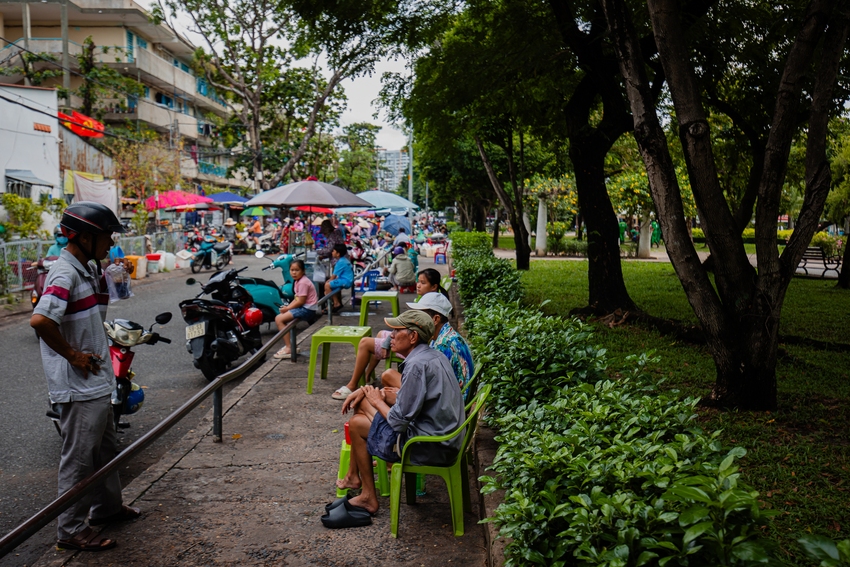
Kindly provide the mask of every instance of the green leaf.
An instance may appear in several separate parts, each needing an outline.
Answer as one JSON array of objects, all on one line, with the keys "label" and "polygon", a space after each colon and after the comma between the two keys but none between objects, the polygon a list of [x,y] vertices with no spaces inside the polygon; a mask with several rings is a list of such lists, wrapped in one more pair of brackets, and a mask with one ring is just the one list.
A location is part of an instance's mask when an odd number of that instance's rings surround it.
[{"label": "green leaf", "polygon": [[638,557],[635,564],[635,567],[641,567],[650,563],[654,559],[658,557],[658,554],[648,551],[643,551]]},{"label": "green leaf", "polygon": [[[698,488],[687,486],[677,485],[670,488],[664,496],[666,500],[681,501],[696,501],[706,503],[711,503],[711,499],[706,492]],[[671,498],[671,496],[675,496],[679,498]]]},{"label": "green leaf", "polygon": [[803,547],[809,557],[816,560],[822,561],[830,559],[836,560],[840,559],[838,548],[834,541],[825,537],[817,535],[807,535],[800,538],[798,541]]},{"label": "green leaf", "polygon": [[704,533],[713,526],[713,522],[709,521],[705,521],[697,524],[688,529],[685,533],[683,537],[683,543],[686,545]]},{"label": "green leaf", "polygon": [[747,541],[733,547],[732,552],[733,556],[744,561],[763,563],[768,563],[770,560],[770,556],[762,545],[756,542]]},{"label": "green leaf", "polygon": [[680,526],[685,527],[698,521],[701,520],[709,515],[709,509],[702,506],[692,506],[680,514],[679,521]]}]

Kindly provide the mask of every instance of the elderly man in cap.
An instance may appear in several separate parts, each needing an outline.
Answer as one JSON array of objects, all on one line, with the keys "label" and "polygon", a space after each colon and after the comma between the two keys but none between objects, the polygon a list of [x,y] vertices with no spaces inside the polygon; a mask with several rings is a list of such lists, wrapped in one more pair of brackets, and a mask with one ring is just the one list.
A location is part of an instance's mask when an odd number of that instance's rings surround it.
[{"label": "elderly man in cap", "polygon": [[[379,506],[372,473],[372,455],[390,462],[398,462],[401,448],[409,438],[419,435],[436,436],[448,434],[458,428],[464,420],[464,402],[452,367],[444,354],[427,346],[434,333],[434,322],[424,311],[408,310],[398,317],[385,319],[385,323],[392,328],[391,350],[404,357],[400,389],[386,388],[380,390],[368,385],[353,393],[344,405],[344,410],[350,408],[356,410],[349,422],[351,442],[351,456],[348,474],[337,483],[342,488],[362,488],[361,494],[349,500],[342,498],[329,505],[322,521],[327,528],[340,528],[368,525]],[[424,465],[443,465],[453,462],[460,448],[461,435],[442,443],[418,444],[411,452],[411,463]]]}]

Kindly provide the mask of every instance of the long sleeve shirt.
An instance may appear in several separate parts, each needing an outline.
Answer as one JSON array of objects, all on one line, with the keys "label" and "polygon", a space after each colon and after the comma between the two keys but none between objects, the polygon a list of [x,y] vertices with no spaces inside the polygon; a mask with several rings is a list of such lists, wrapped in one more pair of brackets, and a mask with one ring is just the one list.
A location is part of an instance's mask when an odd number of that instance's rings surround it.
[{"label": "long sleeve shirt", "polygon": [[[401,380],[401,387],[387,417],[387,421],[394,431],[405,434],[407,438],[420,435],[437,436],[451,433],[461,425],[465,418],[463,397],[451,365],[444,354],[421,343],[409,353],[405,360]],[[462,434],[442,443],[420,443],[413,446],[410,455],[411,463],[423,465],[444,465],[453,462],[462,444]]]}]

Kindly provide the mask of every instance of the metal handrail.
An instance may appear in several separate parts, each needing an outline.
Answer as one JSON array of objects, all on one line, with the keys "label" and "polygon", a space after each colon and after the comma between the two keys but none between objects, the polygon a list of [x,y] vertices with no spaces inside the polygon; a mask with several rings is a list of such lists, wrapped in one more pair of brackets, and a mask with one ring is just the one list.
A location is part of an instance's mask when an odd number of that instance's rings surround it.
[{"label": "metal handrail", "polygon": [[[216,442],[220,442],[222,434],[222,388],[225,383],[240,377],[255,364],[288,332],[292,333],[292,349],[294,362],[296,349],[294,331],[298,320],[293,319],[247,360],[239,366],[217,377],[160,423],[125,449],[108,463],[78,483],[23,523],[0,539],[0,558],[5,556],[48,524],[69,507],[81,499],[104,481],[106,477],[118,469],[133,457],[167,432],[209,396],[214,394],[214,403],[213,434]],[[322,298],[316,305],[321,305],[327,302],[337,293],[341,293],[342,289],[336,290]],[[329,323],[332,323],[332,310],[328,309]]]}]

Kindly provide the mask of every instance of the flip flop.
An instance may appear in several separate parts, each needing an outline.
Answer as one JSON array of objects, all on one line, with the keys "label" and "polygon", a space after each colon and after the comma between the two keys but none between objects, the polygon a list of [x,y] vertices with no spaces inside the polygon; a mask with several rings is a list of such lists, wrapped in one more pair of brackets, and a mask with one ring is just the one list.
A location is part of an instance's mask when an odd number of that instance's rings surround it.
[{"label": "flip flop", "polygon": [[329,512],[331,509],[336,507],[351,499],[353,496],[350,490],[346,496],[335,499],[332,503],[326,505],[325,508],[326,512]]},{"label": "flip flop", "polygon": [[98,526],[106,524],[135,520],[141,516],[141,512],[139,508],[131,507],[123,505],[121,511],[112,515],[102,518],[97,519],[93,518],[89,519],[89,525],[94,526]]},{"label": "flip flop", "polygon": [[363,508],[352,505],[346,501],[341,505],[330,509],[321,519],[324,526],[331,529],[338,529],[367,526],[372,524],[372,518],[370,513]]},{"label": "flip flop", "polygon": [[56,548],[60,550],[71,550],[89,552],[95,552],[104,551],[116,547],[116,541],[107,538],[95,532],[91,527],[87,527],[70,539],[57,541]]},{"label": "flip flop", "polygon": [[343,401],[353,392],[346,386],[343,386],[337,390],[332,394],[332,398],[336,400]]}]

